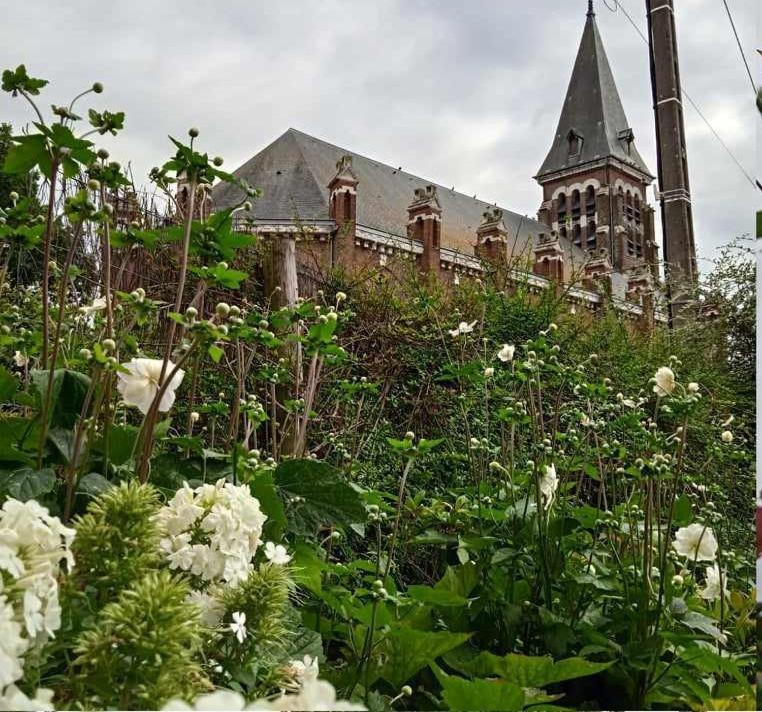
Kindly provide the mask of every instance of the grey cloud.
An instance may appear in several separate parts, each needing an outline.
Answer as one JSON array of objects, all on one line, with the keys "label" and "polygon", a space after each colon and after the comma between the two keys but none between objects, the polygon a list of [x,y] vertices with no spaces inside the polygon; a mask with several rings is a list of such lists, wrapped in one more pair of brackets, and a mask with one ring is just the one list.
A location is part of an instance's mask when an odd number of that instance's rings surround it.
[{"label": "grey cloud", "polygon": [[[172,0],[104,4],[93,0],[15,4],[6,14],[0,32],[0,68],[25,62],[32,73],[52,80],[44,104],[61,101],[96,79],[107,85],[96,105],[127,111],[127,131],[106,145],[118,158],[131,158],[138,178],[171,152],[166,135],[183,135],[192,124],[201,128],[203,149],[225,156],[228,168],[237,166],[291,126],[487,200],[505,204],[522,213],[535,214],[541,193],[532,178],[549,148],[584,23],[585,1],[388,0],[356,3],[349,0],[191,3]],[[752,170],[755,115],[753,98],[720,3],[709,0],[680,0],[677,11],[683,83],[731,148]],[[735,235],[751,231],[758,197],[690,107],[685,108],[698,249],[706,258]],[[653,122],[646,47],[616,6],[615,0],[596,0],[598,21],[626,110],[645,161],[656,172]],[[731,2],[749,56],[754,45],[755,0]],[[0,95],[0,118],[21,126],[30,116],[21,101]],[[644,24],[642,0],[627,0],[624,4],[639,23]]]}]

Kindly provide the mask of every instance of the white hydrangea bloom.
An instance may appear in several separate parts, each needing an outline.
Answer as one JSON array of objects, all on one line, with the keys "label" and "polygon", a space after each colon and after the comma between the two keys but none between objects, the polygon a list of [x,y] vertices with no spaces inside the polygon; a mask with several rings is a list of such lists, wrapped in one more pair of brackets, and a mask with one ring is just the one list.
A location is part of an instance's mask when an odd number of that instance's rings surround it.
[{"label": "white hydrangea bloom", "polygon": [[70,548],[75,532],[63,525],[58,518],[49,516],[48,510],[34,501],[22,502],[8,498],[0,511],[0,710],[25,710],[52,709],[52,691],[39,689],[32,700],[14,685],[23,676],[24,656],[34,646],[40,645],[55,634],[61,623],[61,610],[58,598],[58,581],[61,561],[66,561],[70,569],[74,563]]},{"label": "white hydrangea bloom", "polygon": [[328,682],[316,679],[306,681],[297,694],[285,693],[271,700],[261,699],[247,705],[242,695],[231,690],[219,689],[209,694],[199,695],[192,705],[178,699],[170,700],[161,710],[184,712],[195,710],[201,711],[226,710],[237,712],[245,710],[250,711],[361,711],[367,709],[362,705],[343,700],[337,700],[335,688]]},{"label": "white hydrangea bloom", "polygon": [[703,561],[714,561],[718,547],[718,543],[712,529],[700,523],[693,523],[685,527],[679,528],[675,535],[675,539],[672,544],[673,549],[680,555],[690,560]]},{"label": "white hydrangea bloom", "polygon": [[34,698],[30,698],[14,685],[10,685],[0,693],[0,711],[9,710],[24,712],[30,712],[55,709],[52,700],[54,694],[52,690],[44,689],[40,689],[36,690]]},{"label": "white hydrangea bloom", "polygon": [[222,580],[235,584],[246,578],[253,567],[252,560],[261,542],[262,527],[267,518],[246,485],[236,486],[221,479],[215,484],[205,484],[193,490],[186,483],[157,515],[157,520],[163,535],[160,544],[172,568],[188,571],[206,581]]}]

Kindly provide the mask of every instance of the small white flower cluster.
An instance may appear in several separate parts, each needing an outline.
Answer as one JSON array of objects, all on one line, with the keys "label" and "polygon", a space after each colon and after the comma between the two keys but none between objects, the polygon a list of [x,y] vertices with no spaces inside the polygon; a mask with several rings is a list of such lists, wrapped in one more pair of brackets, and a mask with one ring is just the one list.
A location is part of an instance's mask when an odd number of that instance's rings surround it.
[{"label": "small white flower cluster", "polygon": [[166,711],[217,710],[241,711],[245,710],[264,711],[279,711],[283,712],[298,711],[328,710],[343,711],[366,710],[364,706],[344,700],[337,700],[335,688],[328,681],[306,678],[297,694],[284,693],[271,700],[263,699],[257,700],[247,705],[245,699],[236,691],[221,689],[198,697],[192,706],[180,700],[171,700],[162,709]]},{"label": "small white flower cluster", "polygon": [[0,709],[14,709],[21,710],[52,709],[52,691],[38,690],[34,699],[30,699],[13,684],[23,677],[23,656],[30,649],[43,643],[55,634],[61,623],[61,610],[58,598],[58,581],[60,561],[65,560],[70,570],[74,563],[70,548],[75,531],[63,526],[58,518],[50,516],[46,509],[33,500],[24,503],[8,498],[0,512]]},{"label": "small white flower cluster", "polygon": [[267,518],[260,508],[259,502],[246,485],[236,486],[220,478],[215,485],[205,484],[192,490],[187,482],[157,515],[157,520],[163,535],[161,547],[170,563],[170,568],[188,571],[206,581],[225,581],[234,585],[246,578],[253,567],[252,560],[261,542],[262,527]]}]

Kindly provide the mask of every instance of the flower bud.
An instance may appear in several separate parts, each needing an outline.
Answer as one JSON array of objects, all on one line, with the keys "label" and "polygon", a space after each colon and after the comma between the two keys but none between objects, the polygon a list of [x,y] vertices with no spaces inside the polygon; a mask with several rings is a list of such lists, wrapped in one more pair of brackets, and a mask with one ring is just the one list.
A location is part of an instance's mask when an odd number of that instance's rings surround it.
[{"label": "flower bud", "polygon": [[223,318],[228,316],[230,312],[230,306],[224,302],[219,302],[215,308],[215,312],[219,317]]},{"label": "flower bud", "polygon": [[722,442],[728,444],[732,443],[734,437],[732,432],[728,430],[726,430],[722,432],[721,437]]},{"label": "flower bud", "polygon": [[688,383],[687,389],[689,393],[697,393],[699,390],[699,384],[695,382],[692,382]]},{"label": "flower bud", "polygon": [[9,194],[11,201],[15,203],[19,198],[19,193],[15,191],[11,191]]},{"label": "flower bud", "polygon": [[104,89],[103,84],[99,82],[95,82],[92,86],[92,91],[97,94],[98,94],[102,93]]},{"label": "flower bud", "polygon": [[103,349],[108,352],[116,350],[116,342],[112,339],[108,338],[103,340],[102,345]]},{"label": "flower bud", "polygon": [[91,350],[86,348],[82,348],[79,352],[80,357],[87,361],[88,361],[92,358],[92,354]]},{"label": "flower bud", "polygon": [[407,431],[405,434],[405,439],[410,440],[414,440],[415,436],[415,433],[412,431]]},{"label": "flower bud", "polygon": [[196,423],[200,419],[200,415],[197,411],[192,411],[190,414],[190,420],[192,423]]},{"label": "flower bud", "polygon": [[97,156],[102,160],[106,160],[109,156],[110,155],[107,149],[102,148],[97,151]]},{"label": "flower bud", "polygon": [[194,127],[193,127],[189,129],[188,133],[191,138],[195,138],[199,136],[199,132],[198,128]]},{"label": "flower bud", "polygon": [[90,179],[87,183],[87,187],[91,190],[96,191],[100,189],[100,183],[98,180],[94,179]]},{"label": "flower bud", "polygon": [[217,167],[219,167],[223,165],[224,161],[223,157],[217,156],[213,158],[213,164]]},{"label": "flower bud", "polygon": [[412,695],[412,689],[409,685],[405,685],[400,689],[401,694],[408,697]]}]

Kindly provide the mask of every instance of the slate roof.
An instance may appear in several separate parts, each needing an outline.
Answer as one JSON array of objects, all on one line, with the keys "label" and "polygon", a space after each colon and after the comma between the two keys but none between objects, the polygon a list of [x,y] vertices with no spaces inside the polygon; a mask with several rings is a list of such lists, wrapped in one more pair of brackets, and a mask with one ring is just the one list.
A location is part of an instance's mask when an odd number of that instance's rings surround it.
[{"label": "slate roof", "polygon": [[[352,156],[352,169],[358,178],[357,225],[403,237],[407,236],[407,209],[413,199],[414,189],[423,188],[432,182],[329,143],[291,128],[235,171],[235,175],[262,191],[262,196],[255,202],[253,213],[257,221],[292,221],[297,217],[304,222],[329,220],[328,184],[336,173],[336,163],[344,155]],[[496,206],[442,186],[437,186],[439,201],[442,207],[442,246],[473,256],[477,228],[482,221],[484,212]],[[535,220],[503,208],[503,219],[511,237],[519,243],[519,253],[542,232],[548,233],[549,228]],[[242,195],[239,189],[229,184],[220,184],[212,192],[216,208],[225,208],[239,201]]]},{"label": "slate roof", "polygon": [[[590,8],[552,147],[537,174],[537,178],[562,170],[612,156],[652,178],[651,174],[633,142],[629,146],[620,133],[630,128],[620,98],[597,25],[594,12]],[[583,137],[581,152],[571,157],[569,149],[569,134],[572,130]]]}]

